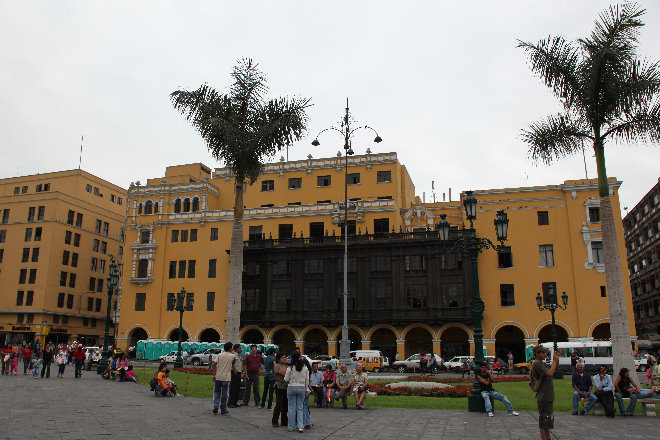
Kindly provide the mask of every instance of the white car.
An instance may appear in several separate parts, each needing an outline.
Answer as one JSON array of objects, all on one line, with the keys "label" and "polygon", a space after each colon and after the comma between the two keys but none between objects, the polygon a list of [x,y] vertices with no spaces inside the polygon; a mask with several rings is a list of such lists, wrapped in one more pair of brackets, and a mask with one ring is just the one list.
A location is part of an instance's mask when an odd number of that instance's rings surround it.
[{"label": "white car", "polygon": [[85,352],[85,357],[86,361],[89,357],[90,352],[92,354],[91,361],[93,363],[98,363],[102,356],[102,351],[100,347],[93,346],[90,346],[86,347],[82,347]]},{"label": "white car", "polygon": [[648,356],[650,355],[646,354],[638,354],[634,356],[634,361],[635,367],[638,372],[646,372],[647,368]]},{"label": "white car", "polygon": [[[415,354],[402,361],[396,361],[391,364],[391,368],[395,369],[397,372],[402,373],[409,371],[420,370],[420,354]],[[438,370],[443,369],[444,363],[442,359],[438,354],[432,355],[435,357],[437,365],[436,370],[431,372],[435,374]],[[431,360],[429,357],[429,362],[427,366],[430,370],[431,366]]]},{"label": "white car", "polygon": [[[159,357],[159,361],[162,362],[170,363],[174,363],[176,360],[178,352],[176,351],[172,351],[166,355]],[[189,355],[184,351],[182,351],[182,357],[184,365],[186,363],[186,359]]]}]

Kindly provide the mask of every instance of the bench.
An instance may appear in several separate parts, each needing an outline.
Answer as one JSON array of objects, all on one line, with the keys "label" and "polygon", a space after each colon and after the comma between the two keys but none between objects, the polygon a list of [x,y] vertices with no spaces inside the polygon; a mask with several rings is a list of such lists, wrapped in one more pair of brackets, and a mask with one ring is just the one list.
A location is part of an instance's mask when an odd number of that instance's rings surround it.
[{"label": "bench", "polygon": [[[660,399],[647,398],[637,399],[637,404],[641,404],[643,414],[647,416],[656,416],[656,403],[660,403]],[[596,402],[592,409],[593,415],[604,415],[604,410],[600,402]],[[579,411],[580,411],[588,404],[589,400],[585,398],[581,399]],[[623,401],[626,406],[630,403],[630,398],[623,398]],[[617,405],[615,398],[615,405]]]}]

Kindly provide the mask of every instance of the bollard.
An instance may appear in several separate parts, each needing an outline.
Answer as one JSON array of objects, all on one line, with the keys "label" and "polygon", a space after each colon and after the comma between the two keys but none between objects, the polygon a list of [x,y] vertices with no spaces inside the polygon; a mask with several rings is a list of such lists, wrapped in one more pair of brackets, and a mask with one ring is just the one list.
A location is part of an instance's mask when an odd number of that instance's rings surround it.
[{"label": "bollard", "polygon": [[188,388],[189,378],[190,373],[188,370],[186,373],[186,382],[184,392],[184,397],[187,397],[187,392]]}]

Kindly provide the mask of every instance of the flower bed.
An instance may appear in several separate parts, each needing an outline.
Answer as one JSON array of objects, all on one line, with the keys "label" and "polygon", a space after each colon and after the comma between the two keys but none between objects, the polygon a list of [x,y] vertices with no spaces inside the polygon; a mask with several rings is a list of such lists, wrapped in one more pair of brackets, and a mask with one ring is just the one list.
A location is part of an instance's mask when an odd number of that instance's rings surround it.
[{"label": "flower bed", "polygon": [[402,396],[444,397],[467,397],[471,391],[470,387],[459,386],[459,387],[446,385],[434,387],[413,387],[406,385],[399,386],[397,382],[390,384],[386,384],[370,385],[371,391],[375,392],[379,395]]},{"label": "flower bed", "polygon": [[174,371],[189,373],[194,374],[203,374],[210,375],[212,371],[208,368],[192,367],[185,367],[183,368],[174,368]]},{"label": "flower bed", "polygon": [[[453,384],[462,383],[471,383],[475,380],[472,378],[444,378],[425,376],[409,376],[404,380],[408,381],[425,382],[433,382]],[[530,379],[527,377],[507,377],[505,378],[494,378],[494,382],[514,382],[527,381]]]}]

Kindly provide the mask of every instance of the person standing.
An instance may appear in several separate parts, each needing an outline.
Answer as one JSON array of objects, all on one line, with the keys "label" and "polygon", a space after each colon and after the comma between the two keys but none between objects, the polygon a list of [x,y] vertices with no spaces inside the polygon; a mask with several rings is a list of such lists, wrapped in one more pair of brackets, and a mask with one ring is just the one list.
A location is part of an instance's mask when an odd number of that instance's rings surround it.
[{"label": "person standing", "polygon": [[592,380],[589,374],[584,373],[584,365],[579,362],[576,366],[576,371],[572,377],[572,386],[574,390],[573,397],[573,415],[578,415],[578,410],[579,400],[582,398],[588,398],[589,402],[587,406],[581,410],[580,415],[583,415],[590,411],[597,401],[597,397],[591,392],[592,384]]},{"label": "person standing", "polygon": [[2,375],[8,375],[9,373],[9,369],[11,361],[12,349],[10,345],[11,344],[6,344],[4,348],[2,350],[0,354],[1,354],[2,366]]},{"label": "person standing", "polygon": [[74,362],[74,377],[77,379],[82,376],[82,372],[83,366],[85,359],[85,353],[82,344],[79,344],[73,354]]},{"label": "person standing", "polygon": [[28,371],[32,358],[32,350],[30,345],[29,344],[24,346],[22,350],[22,354],[24,370],[24,375],[28,375]]},{"label": "person standing", "polygon": [[58,353],[56,357],[56,362],[58,366],[58,373],[57,377],[59,378],[63,378],[63,373],[64,375],[66,365],[68,361],[66,352],[65,348],[61,348]]},{"label": "person standing", "polygon": [[288,429],[291,433],[297,426],[299,432],[304,432],[304,426],[303,414],[304,410],[304,401],[306,398],[306,391],[309,387],[309,371],[302,360],[299,352],[295,351],[291,354],[291,364],[287,369],[284,380],[288,383],[287,391],[288,405]]},{"label": "person standing", "polygon": [[427,373],[428,359],[428,358],[424,352],[423,352],[421,353],[420,354],[420,372],[422,376],[426,374]]},{"label": "person standing", "polygon": [[[272,427],[288,426],[288,406],[287,391],[288,383],[284,380],[288,365],[286,360],[287,356],[285,354],[279,353],[278,361],[274,366],[273,371],[275,384],[276,404],[273,411],[272,422]],[[279,425],[278,423],[281,417],[281,422]]]},{"label": "person standing", "polygon": [[264,387],[263,394],[261,400],[261,409],[264,409],[266,402],[266,398],[268,393],[268,404],[267,409],[271,409],[272,405],[275,381],[273,370],[275,365],[274,350],[273,348],[269,348],[266,352],[266,356],[264,360]]},{"label": "person standing", "polygon": [[483,361],[480,366],[480,371],[476,376],[478,381],[480,382],[481,396],[485,404],[485,409],[489,417],[494,417],[493,410],[490,399],[500,400],[505,406],[509,415],[518,417],[519,413],[515,411],[512,405],[505,395],[495,392],[492,385],[493,379],[491,372],[488,369],[488,361]]},{"label": "person standing", "polygon": [[330,360],[329,362],[332,367],[333,370],[336,370],[338,366],[338,359],[333,355]]},{"label": "person standing", "polygon": [[579,360],[576,349],[573,349],[573,351],[571,357],[571,362],[572,372],[574,375],[577,371],[578,360]]},{"label": "person standing", "polygon": [[598,373],[593,380],[595,389],[594,393],[603,407],[605,413],[607,417],[612,418],[615,416],[613,391],[614,387],[611,378],[607,373],[608,371],[607,367],[602,367],[598,372]]},{"label": "person standing", "polygon": [[212,377],[214,382],[213,399],[213,414],[217,414],[220,406],[221,415],[226,415],[228,412],[227,408],[228,392],[228,387],[231,380],[232,368],[235,361],[233,353],[233,347],[231,342],[226,342],[224,346],[224,351],[217,356],[216,359],[211,366],[211,370],[215,369],[215,373]]},{"label": "person standing", "polygon": [[539,427],[541,440],[551,440],[550,430],[554,428],[553,403],[555,399],[553,379],[553,376],[558,366],[559,354],[555,353],[550,367],[545,362],[546,353],[547,349],[541,345],[537,345],[533,350],[534,357],[534,361],[532,365],[530,376],[531,379],[540,382],[538,391],[536,393],[537,406],[539,411]]},{"label": "person standing", "polygon": [[46,378],[50,378],[50,366],[53,361],[53,353],[52,348],[47,344],[43,351],[42,358],[42,363],[41,378],[44,378],[44,373]]},{"label": "person standing", "polygon": [[238,344],[233,345],[234,353],[234,361],[232,369],[232,373],[231,378],[229,396],[229,408],[237,408],[240,389],[240,384],[243,377],[243,360],[241,356],[242,347]]},{"label": "person standing", "polygon": [[18,369],[18,364],[20,353],[20,349],[17,343],[12,347],[11,362],[10,360],[11,364],[10,374],[17,375]]},{"label": "person standing", "polygon": [[323,381],[324,377],[322,372],[318,370],[318,363],[314,362],[311,367],[312,370],[310,374],[310,387],[314,395],[314,398],[317,408],[321,408],[323,405]]},{"label": "person standing", "polygon": [[263,372],[263,367],[265,363],[265,359],[259,352],[256,344],[251,344],[251,353],[246,355],[244,360],[244,364],[246,380],[246,386],[243,398],[243,406],[249,406],[251,390],[254,396],[255,404],[258,408],[260,405],[259,375]]},{"label": "person standing", "polygon": [[509,376],[511,376],[513,371],[514,359],[514,357],[511,350],[510,350],[507,356],[508,368]]}]

